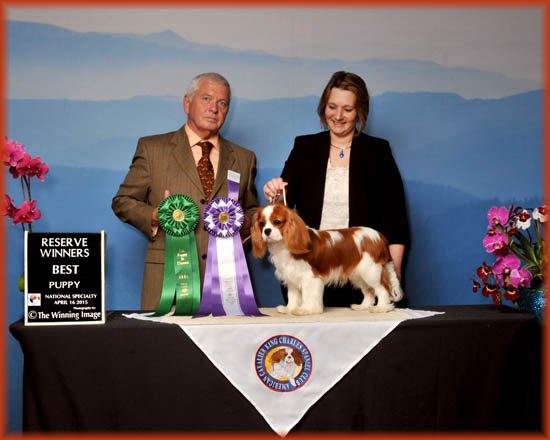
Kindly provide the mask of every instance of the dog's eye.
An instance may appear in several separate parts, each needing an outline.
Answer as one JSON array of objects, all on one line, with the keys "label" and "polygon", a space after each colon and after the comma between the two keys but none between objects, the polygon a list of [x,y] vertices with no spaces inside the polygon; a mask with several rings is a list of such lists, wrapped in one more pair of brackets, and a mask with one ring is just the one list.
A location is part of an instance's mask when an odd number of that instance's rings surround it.
[{"label": "dog's eye", "polygon": [[273,224],[277,226],[281,224],[283,222],[277,219],[273,221]]},{"label": "dog's eye", "polygon": [[259,224],[259,225],[262,229],[265,225],[265,222],[264,221],[260,221]]}]

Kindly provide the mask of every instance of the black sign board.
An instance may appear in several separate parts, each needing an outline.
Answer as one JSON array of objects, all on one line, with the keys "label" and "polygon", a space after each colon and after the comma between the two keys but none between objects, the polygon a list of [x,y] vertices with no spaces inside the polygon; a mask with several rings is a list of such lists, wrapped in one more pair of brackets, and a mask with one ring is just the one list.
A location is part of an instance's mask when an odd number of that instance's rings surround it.
[{"label": "black sign board", "polygon": [[96,233],[39,233],[26,231],[25,236],[25,325],[96,324],[105,323],[105,232]]}]

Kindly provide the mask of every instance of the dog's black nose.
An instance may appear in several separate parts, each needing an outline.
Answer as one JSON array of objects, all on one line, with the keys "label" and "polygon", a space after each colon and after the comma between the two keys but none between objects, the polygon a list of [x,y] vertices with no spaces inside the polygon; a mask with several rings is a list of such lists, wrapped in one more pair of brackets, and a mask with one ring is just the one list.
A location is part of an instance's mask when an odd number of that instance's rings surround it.
[{"label": "dog's black nose", "polygon": [[269,236],[271,232],[271,228],[265,228],[264,231],[263,231],[266,236]]}]

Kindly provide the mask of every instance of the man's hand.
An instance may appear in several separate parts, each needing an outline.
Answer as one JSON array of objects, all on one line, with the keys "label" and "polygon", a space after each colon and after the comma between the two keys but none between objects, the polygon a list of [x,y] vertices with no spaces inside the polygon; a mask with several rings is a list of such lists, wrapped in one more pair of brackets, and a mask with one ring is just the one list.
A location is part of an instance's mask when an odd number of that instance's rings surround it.
[{"label": "man's hand", "polygon": [[[158,232],[159,223],[158,222],[158,206],[153,210],[151,222],[152,233],[152,237],[155,238]],[[164,198],[166,198],[170,196],[170,191],[166,189],[164,192]]]}]

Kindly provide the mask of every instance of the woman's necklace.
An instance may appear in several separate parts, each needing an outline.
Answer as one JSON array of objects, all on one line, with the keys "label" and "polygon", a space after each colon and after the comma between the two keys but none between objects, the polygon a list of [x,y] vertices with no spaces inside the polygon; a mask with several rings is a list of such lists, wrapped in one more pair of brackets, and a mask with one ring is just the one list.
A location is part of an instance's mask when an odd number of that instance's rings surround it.
[{"label": "woman's necklace", "polygon": [[331,143],[330,146],[332,147],[340,150],[340,153],[338,154],[339,158],[343,159],[345,156],[344,152],[347,150],[349,150],[351,147],[351,145],[346,147],[343,147],[335,145]]}]

